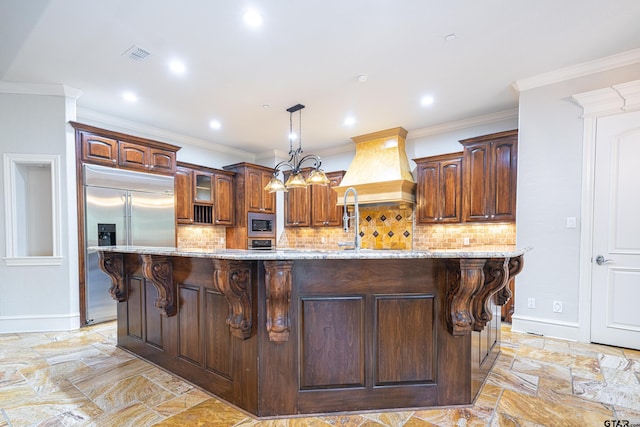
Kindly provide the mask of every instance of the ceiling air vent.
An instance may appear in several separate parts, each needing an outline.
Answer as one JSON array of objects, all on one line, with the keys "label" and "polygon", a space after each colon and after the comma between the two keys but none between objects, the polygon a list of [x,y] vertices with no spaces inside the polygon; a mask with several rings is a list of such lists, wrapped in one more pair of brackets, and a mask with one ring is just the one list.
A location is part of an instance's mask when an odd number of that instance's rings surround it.
[{"label": "ceiling air vent", "polygon": [[122,55],[127,57],[132,60],[140,61],[145,59],[146,57],[150,55],[149,51],[145,49],[135,45],[134,45],[129,48],[129,49],[125,51]]}]

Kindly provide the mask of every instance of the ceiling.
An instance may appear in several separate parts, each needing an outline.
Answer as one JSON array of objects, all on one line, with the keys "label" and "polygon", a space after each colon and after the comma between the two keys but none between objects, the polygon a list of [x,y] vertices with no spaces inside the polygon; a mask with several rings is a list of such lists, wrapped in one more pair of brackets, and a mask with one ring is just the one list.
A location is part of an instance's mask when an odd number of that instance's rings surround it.
[{"label": "ceiling", "polygon": [[[288,150],[289,115],[285,109],[302,102],[302,140],[305,151],[326,149],[350,143],[350,137],[399,126],[411,131],[468,118],[517,108],[518,94],[511,85],[516,81],[640,47],[640,1],[636,0],[410,0],[325,0],[321,1],[245,0],[0,0],[0,81],[63,84],[81,90],[78,108],[254,153],[262,153],[271,149]],[[253,6],[264,17],[262,27],[252,29],[243,23],[243,13]],[[174,58],[183,60],[188,70],[182,75],[173,75],[166,66]],[[143,60],[131,60],[124,53],[134,45],[151,53]],[[137,93],[138,102],[125,102],[120,95],[126,90]],[[419,100],[427,94],[435,99],[431,106],[423,106]],[[356,118],[352,126],[343,124],[347,115]],[[222,126],[215,131],[208,124],[217,119]]]}]

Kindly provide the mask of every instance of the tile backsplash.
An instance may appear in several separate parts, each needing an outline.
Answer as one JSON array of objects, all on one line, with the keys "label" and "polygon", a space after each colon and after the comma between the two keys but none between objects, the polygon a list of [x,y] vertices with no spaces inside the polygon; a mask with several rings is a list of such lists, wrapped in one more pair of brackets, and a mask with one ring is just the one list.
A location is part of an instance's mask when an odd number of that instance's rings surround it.
[{"label": "tile backsplash", "polygon": [[[384,249],[407,250],[463,248],[467,239],[470,246],[495,245],[514,245],[516,240],[516,227],[514,223],[460,224],[444,224],[422,225],[414,223],[414,211],[410,208],[403,208],[397,205],[366,205],[360,207],[360,232],[363,249]],[[319,249],[338,249],[338,242],[354,242],[354,235],[351,230],[347,233],[340,227],[291,227],[284,230],[277,244],[280,248]],[[181,225],[177,229],[177,246],[183,248],[196,248],[208,250],[225,248],[225,227]]]},{"label": "tile backsplash", "polygon": [[195,248],[208,250],[219,249],[224,249],[226,246],[226,232],[225,227],[211,226],[185,225],[179,225],[177,228],[177,240],[176,245],[180,248]]},{"label": "tile backsplash", "polygon": [[[459,224],[438,224],[420,225],[414,223],[414,211],[410,208],[403,208],[398,205],[366,205],[360,207],[360,231],[363,249],[386,249],[407,250],[460,248],[465,246],[465,237],[470,246],[493,245],[515,245],[515,223]],[[278,247],[317,249],[332,249],[338,247],[338,242],[355,240],[352,232],[346,233],[339,227],[315,228],[305,227],[303,228],[287,228],[278,242]]]}]

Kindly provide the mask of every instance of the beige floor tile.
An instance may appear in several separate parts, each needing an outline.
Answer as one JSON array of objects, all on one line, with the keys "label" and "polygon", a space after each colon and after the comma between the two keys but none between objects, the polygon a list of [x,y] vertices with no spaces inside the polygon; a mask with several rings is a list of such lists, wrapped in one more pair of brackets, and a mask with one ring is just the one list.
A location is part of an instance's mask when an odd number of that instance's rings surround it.
[{"label": "beige floor tile", "polygon": [[520,427],[602,425],[605,419],[617,418],[640,424],[640,351],[565,341],[511,332],[507,326],[502,329],[502,352],[473,406],[425,410],[332,414],[260,420],[221,402],[194,386],[116,347],[116,326],[114,321],[68,332],[0,335],[0,427],[35,426],[159,426],[318,427],[380,427],[465,426]]}]

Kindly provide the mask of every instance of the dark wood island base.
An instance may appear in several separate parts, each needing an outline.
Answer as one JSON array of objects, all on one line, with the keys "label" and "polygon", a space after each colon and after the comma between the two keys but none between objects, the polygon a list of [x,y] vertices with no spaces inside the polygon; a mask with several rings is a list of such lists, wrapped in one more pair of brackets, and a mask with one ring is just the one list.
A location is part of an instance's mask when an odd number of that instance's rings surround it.
[{"label": "dark wood island base", "polygon": [[480,257],[455,257],[456,253],[436,254],[427,253],[344,255],[344,251],[314,252],[271,252],[260,255],[245,250],[202,254],[166,248],[99,247],[102,270],[112,277],[111,295],[118,301],[118,345],[180,376],[258,417],[380,409],[428,407],[471,404],[499,353],[500,317],[498,307],[510,298],[507,281],[521,270],[524,251],[485,253]]}]

